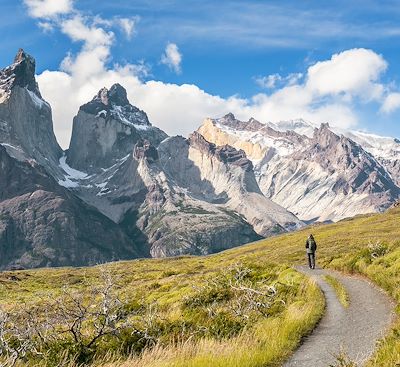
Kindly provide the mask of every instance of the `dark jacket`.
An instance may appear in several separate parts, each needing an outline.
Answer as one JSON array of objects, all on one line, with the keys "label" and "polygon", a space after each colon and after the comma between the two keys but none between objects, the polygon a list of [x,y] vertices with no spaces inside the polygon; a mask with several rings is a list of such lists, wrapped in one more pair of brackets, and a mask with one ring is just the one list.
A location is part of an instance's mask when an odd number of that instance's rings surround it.
[{"label": "dark jacket", "polygon": [[307,239],[306,244],[306,249],[307,253],[315,253],[316,249],[317,249],[317,245],[315,240],[313,236],[309,236]]}]

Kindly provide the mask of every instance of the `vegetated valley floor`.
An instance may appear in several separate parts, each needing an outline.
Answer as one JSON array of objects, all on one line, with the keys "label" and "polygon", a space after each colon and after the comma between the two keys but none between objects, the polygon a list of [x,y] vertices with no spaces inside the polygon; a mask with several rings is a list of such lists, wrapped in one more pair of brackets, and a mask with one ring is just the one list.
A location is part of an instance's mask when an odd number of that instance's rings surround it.
[{"label": "vegetated valley floor", "polygon": [[[131,348],[129,356],[116,347],[114,354],[102,354],[101,347],[113,349],[106,344],[100,345],[94,359],[87,363],[106,366],[279,366],[287,360],[300,343],[303,336],[310,333],[324,312],[324,299],[317,286],[304,275],[291,268],[305,262],[304,243],[309,231],[313,232],[319,245],[317,262],[319,266],[349,273],[361,274],[386,291],[396,302],[400,302],[400,209],[396,208],[382,214],[365,215],[327,225],[318,225],[296,232],[260,241],[210,256],[128,261],[107,264],[107,268],[117,284],[119,293],[133,304],[139,302],[156,304],[162,315],[161,319],[170,321],[159,330],[157,343],[136,353]],[[20,308],[37,306],[38,313],[44,297],[58,298],[64,285],[83,294],[100,283],[99,273],[100,267],[85,268],[65,268],[7,272],[0,273],[0,305],[9,312]],[[392,367],[400,364],[400,322],[396,317],[390,329],[367,363],[368,367]],[[243,322],[233,311],[233,304],[243,307],[246,289],[262,293],[268,286],[280,295],[276,298],[271,297],[265,311],[244,310],[250,318]],[[22,359],[16,365],[56,365],[51,359],[39,362],[33,357]],[[190,333],[183,335],[181,320]],[[174,341],[167,337],[172,334],[176,335]],[[231,291],[223,293],[227,286]]]}]

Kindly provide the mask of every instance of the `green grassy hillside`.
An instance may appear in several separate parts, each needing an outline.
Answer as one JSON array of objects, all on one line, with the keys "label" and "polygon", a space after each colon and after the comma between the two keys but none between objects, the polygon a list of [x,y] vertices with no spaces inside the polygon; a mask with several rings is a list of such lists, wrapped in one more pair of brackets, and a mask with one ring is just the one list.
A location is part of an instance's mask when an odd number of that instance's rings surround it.
[{"label": "green grassy hillside", "polygon": [[[322,296],[314,284],[292,269],[292,264],[305,263],[304,242],[309,232],[313,233],[318,243],[317,263],[321,266],[363,274],[387,291],[396,301],[400,302],[400,209],[394,209],[382,214],[363,216],[328,225],[318,225],[301,231],[264,240],[207,257],[187,257],[159,260],[140,260],[107,264],[107,267],[43,269],[29,271],[5,272],[0,274],[0,300],[7,325],[28,324],[33,347],[19,357],[18,365],[66,366],[81,363],[109,366],[278,366],[299,343],[302,337],[314,327],[323,312],[324,304]],[[386,339],[381,342],[376,353],[369,363],[369,367],[392,367],[400,362],[400,323],[396,322]],[[5,334],[11,345],[10,349],[18,347],[17,329],[14,336]],[[72,328],[76,307],[80,310],[79,329]],[[107,333],[92,342],[101,325]]]}]

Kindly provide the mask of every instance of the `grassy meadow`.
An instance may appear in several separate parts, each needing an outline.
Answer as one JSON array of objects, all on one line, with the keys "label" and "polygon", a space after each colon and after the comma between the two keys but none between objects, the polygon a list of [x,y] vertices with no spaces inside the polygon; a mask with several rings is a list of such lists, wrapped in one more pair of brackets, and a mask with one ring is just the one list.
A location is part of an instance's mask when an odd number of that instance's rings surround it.
[{"label": "grassy meadow", "polygon": [[[327,225],[316,225],[300,231],[267,239],[206,257],[185,257],[166,259],[150,259],[110,263],[105,266],[82,268],[65,268],[7,272],[0,273],[0,302],[6,322],[15,327],[15,335],[7,335],[11,351],[18,348],[19,336],[18,324],[29,324],[31,348],[16,359],[16,366],[61,366],[88,365],[108,367],[149,366],[279,366],[301,342],[301,338],[312,330],[325,310],[323,296],[315,284],[291,268],[295,264],[305,263],[305,240],[311,231],[318,242],[317,265],[351,273],[362,274],[387,291],[396,301],[400,303],[400,209],[393,209],[385,213],[362,216]],[[400,322],[396,322],[387,337],[381,341],[367,367],[393,367],[400,362]],[[113,279],[104,287],[104,271]],[[92,342],[93,337],[100,330],[105,334]],[[74,306],[80,310],[77,317]],[[78,327],[73,323],[78,319]]]}]

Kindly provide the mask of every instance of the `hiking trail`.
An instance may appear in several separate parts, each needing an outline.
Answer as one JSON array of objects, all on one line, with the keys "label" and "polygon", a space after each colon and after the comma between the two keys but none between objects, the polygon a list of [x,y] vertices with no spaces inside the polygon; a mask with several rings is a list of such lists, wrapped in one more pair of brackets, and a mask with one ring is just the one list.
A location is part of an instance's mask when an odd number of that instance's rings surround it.
[{"label": "hiking trail", "polygon": [[[335,364],[337,355],[342,351],[353,361],[361,365],[367,361],[376,348],[376,342],[384,336],[394,318],[394,304],[384,292],[362,277],[346,275],[335,271],[324,269],[311,270],[306,267],[295,267],[298,271],[309,276],[314,279],[323,292],[326,300],[326,308],[325,313],[320,322],[315,329],[304,341],[287,362],[282,367],[327,367],[331,364]],[[346,308],[340,303],[334,290],[324,279],[323,275],[332,275],[341,282],[346,289],[350,299],[350,306]]]}]

